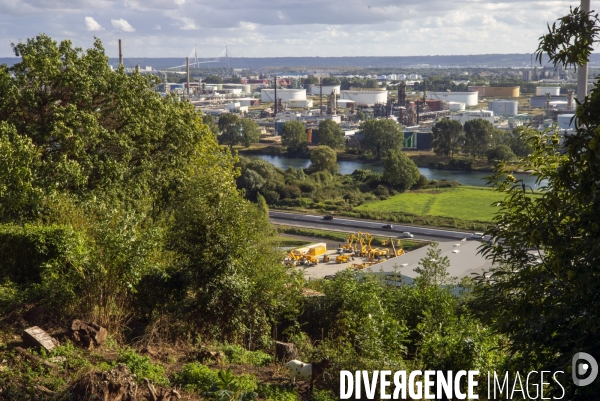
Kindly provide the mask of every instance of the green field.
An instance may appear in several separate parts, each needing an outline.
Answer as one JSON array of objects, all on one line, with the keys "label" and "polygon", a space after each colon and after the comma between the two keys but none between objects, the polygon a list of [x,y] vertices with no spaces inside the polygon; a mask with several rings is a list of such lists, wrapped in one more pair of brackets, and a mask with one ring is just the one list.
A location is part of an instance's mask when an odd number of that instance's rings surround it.
[{"label": "green field", "polygon": [[491,221],[498,208],[491,205],[503,199],[503,195],[488,188],[478,187],[460,186],[462,187],[414,191],[393,196],[386,200],[370,202],[357,207],[356,210],[364,211],[390,213],[399,212],[413,214],[419,216],[437,216],[476,221]]}]

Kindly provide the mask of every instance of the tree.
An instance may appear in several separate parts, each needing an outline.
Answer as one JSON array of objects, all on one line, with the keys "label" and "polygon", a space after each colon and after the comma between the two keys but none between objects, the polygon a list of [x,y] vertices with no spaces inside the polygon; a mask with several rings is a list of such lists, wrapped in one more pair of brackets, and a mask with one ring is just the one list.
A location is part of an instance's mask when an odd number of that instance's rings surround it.
[{"label": "tree", "polygon": [[384,170],[383,179],[389,184],[401,190],[407,190],[417,183],[420,177],[420,171],[414,162],[407,156],[405,152],[398,150],[389,150],[384,161]]},{"label": "tree", "polygon": [[206,77],[204,80],[205,83],[210,84],[222,84],[223,82],[223,81],[222,77],[213,75]]},{"label": "tree", "polygon": [[447,256],[442,256],[437,242],[432,242],[430,246],[428,247],[426,256],[419,261],[419,266],[413,270],[420,275],[415,280],[418,286],[422,287],[431,286],[442,286],[450,283],[450,275],[447,270],[450,266],[450,262]]},{"label": "tree", "polygon": [[238,120],[237,125],[238,129],[241,133],[240,141],[245,145],[243,146],[249,147],[252,143],[256,143],[260,141],[260,136],[261,132],[260,128],[256,122],[252,120],[243,118]]},{"label": "tree", "polygon": [[239,118],[237,115],[231,113],[221,114],[218,121],[218,128],[220,129],[221,133],[218,138],[219,139],[219,143],[227,145],[231,148],[236,144],[240,142],[241,138],[240,127],[238,124]]},{"label": "tree", "polygon": [[[530,128],[520,128],[520,133],[531,147],[531,154],[520,161],[518,168],[533,173],[538,180],[547,182],[542,193],[534,197],[531,190],[500,165],[490,179],[496,190],[505,195],[489,233],[496,240],[482,246],[482,252],[495,263],[491,271],[478,277],[473,304],[482,319],[511,340],[506,345],[514,355],[518,355],[521,369],[563,371],[565,394],[558,387],[555,394],[569,400],[586,400],[594,398],[600,393],[600,381],[596,380],[588,386],[576,386],[569,377],[572,358],[576,352],[585,352],[597,357],[600,353],[600,331],[596,328],[600,317],[600,298],[597,294],[600,287],[600,249],[597,242],[600,229],[600,188],[597,181],[600,168],[600,92],[597,85],[576,109],[576,133],[565,137],[561,146],[559,134],[552,129],[540,132]],[[578,65],[586,62],[599,37],[598,17],[574,8],[570,14],[549,27],[549,33],[541,38],[538,56],[546,52],[553,64]]]},{"label": "tree", "polygon": [[325,86],[333,86],[340,85],[341,83],[340,79],[336,77],[324,77],[322,80],[322,84]]},{"label": "tree", "polygon": [[506,145],[498,145],[492,148],[487,151],[487,156],[489,161],[495,160],[505,162],[511,161],[516,159],[516,155],[512,151],[510,147]]},{"label": "tree", "polygon": [[283,146],[287,147],[288,153],[293,154],[301,153],[306,151],[308,138],[306,131],[305,126],[302,122],[298,121],[288,121],[282,125],[281,140]]},{"label": "tree", "polygon": [[311,169],[315,171],[328,171],[332,173],[336,173],[338,169],[337,160],[337,155],[334,150],[327,146],[319,146],[311,151],[310,155],[311,165]]},{"label": "tree", "polygon": [[394,121],[387,119],[377,120],[373,119],[368,121],[363,122],[360,126],[360,132],[363,134],[362,147],[369,150],[375,155],[377,159],[381,159],[382,154],[389,150],[395,150],[401,148],[404,140],[404,136],[400,125]]},{"label": "tree", "polygon": [[463,138],[463,129],[461,123],[455,120],[443,119],[445,120],[438,121],[432,128],[432,147],[437,155],[452,156],[461,149]]},{"label": "tree", "polygon": [[480,119],[476,119],[465,122],[464,126],[465,138],[464,145],[465,151],[472,156],[479,157],[485,156],[491,143],[494,130],[494,127],[492,123],[486,120]]},{"label": "tree", "polygon": [[215,122],[213,115],[205,114],[202,117],[202,119],[203,123],[207,125],[212,133],[216,136],[218,135],[220,131],[219,128]]},{"label": "tree", "polygon": [[328,146],[333,149],[343,149],[345,146],[345,139],[343,131],[340,125],[332,120],[327,119],[320,122],[318,128],[318,136],[319,144]]}]

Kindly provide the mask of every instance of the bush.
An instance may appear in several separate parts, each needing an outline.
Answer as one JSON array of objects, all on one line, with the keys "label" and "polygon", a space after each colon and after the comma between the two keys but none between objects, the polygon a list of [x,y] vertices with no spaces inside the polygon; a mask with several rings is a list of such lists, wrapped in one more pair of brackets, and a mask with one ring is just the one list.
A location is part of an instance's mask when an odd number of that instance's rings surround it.
[{"label": "bush", "polygon": [[423,188],[428,185],[429,181],[425,176],[421,174],[418,180],[414,185],[413,188],[418,189]]},{"label": "bush", "polygon": [[150,380],[155,384],[163,386],[168,386],[169,382],[168,378],[164,376],[165,370],[161,365],[154,364],[148,356],[142,356],[138,354],[132,348],[126,348],[119,351],[119,356],[115,363],[122,363],[126,365],[131,373],[136,375],[139,382],[142,382],[143,377]]},{"label": "bush", "polygon": [[213,386],[218,380],[217,372],[198,362],[193,362],[183,366],[182,370],[175,375],[175,381],[184,387],[186,391],[201,393],[211,390]]},{"label": "bush", "polygon": [[236,364],[247,364],[255,366],[267,366],[272,362],[273,358],[269,355],[261,351],[249,351],[241,346],[232,344],[233,345],[227,345],[222,348],[222,350],[226,356],[229,363]]},{"label": "bush", "polygon": [[309,207],[311,206],[313,202],[311,199],[305,198],[299,198],[297,199],[283,199],[279,200],[276,204],[277,206],[298,207]]},{"label": "bush", "polygon": [[278,386],[266,384],[259,385],[258,394],[267,401],[299,401],[299,398],[296,392],[286,387],[288,386]]}]

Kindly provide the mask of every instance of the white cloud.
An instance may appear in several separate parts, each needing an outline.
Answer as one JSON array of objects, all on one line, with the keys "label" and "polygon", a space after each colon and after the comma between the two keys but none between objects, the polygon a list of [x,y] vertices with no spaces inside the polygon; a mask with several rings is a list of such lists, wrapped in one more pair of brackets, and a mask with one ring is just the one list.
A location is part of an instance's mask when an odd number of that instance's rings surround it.
[{"label": "white cloud", "polygon": [[179,5],[183,5],[186,1],[187,0],[174,0],[175,4]]},{"label": "white cloud", "polygon": [[117,20],[111,19],[111,22],[114,28],[121,31],[126,32],[135,32],[135,28],[132,27],[127,21],[123,19],[119,19]]},{"label": "white cloud", "polygon": [[95,21],[93,17],[85,17],[86,30],[91,31],[100,31],[105,29],[96,21]]},{"label": "white cloud", "polygon": [[194,20],[190,18],[183,17],[181,18],[180,19],[181,23],[177,25],[179,25],[181,30],[196,30],[201,28],[195,24]]},{"label": "white cloud", "polygon": [[153,28],[155,30],[161,30],[162,28],[160,24],[156,24]]}]

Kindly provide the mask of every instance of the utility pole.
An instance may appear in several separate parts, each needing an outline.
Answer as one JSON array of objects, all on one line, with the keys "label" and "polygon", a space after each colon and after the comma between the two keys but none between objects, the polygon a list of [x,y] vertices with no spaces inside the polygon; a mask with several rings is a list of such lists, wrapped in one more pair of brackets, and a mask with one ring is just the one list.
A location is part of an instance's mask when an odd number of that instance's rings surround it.
[{"label": "utility pole", "polygon": [[[588,69],[588,64],[586,63],[583,65],[578,66],[577,94],[577,99],[581,102],[583,102],[587,94]],[[591,8],[591,0],[581,0],[581,11],[590,12]]]},{"label": "utility pole", "polygon": [[189,57],[186,57],[186,67],[187,85],[187,93],[189,99],[190,93],[190,72],[189,61]]},{"label": "utility pole", "polygon": [[118,40],[119,48],[119,65],[122,66],[123,66],[123,62],[122,47],[122,43],[121,39]]},{"label": "utility pole", "polygon": [[277,100],[277,75],[275,75],[274,84],[274,118],[276,118],[277,112],[277,105],[278,107]]},{"label": "utility pole", "polygon": [[323,90],[322,77],[319,78],[320,86],[320,115],[324,114],[323,113]]}]

